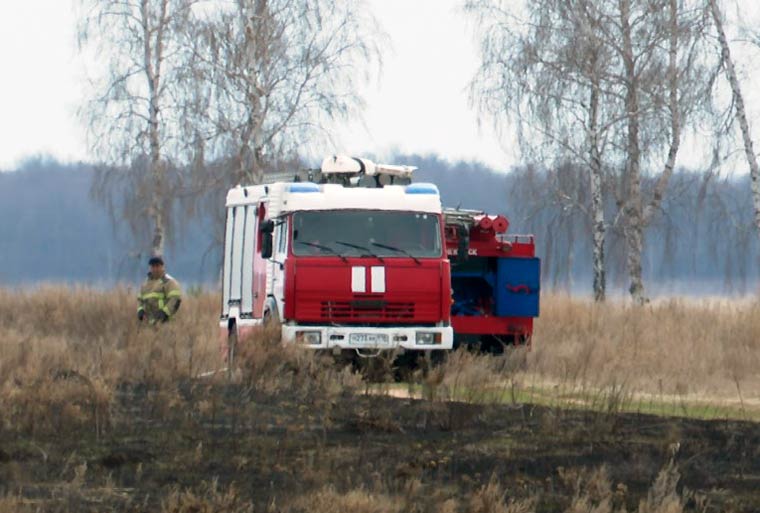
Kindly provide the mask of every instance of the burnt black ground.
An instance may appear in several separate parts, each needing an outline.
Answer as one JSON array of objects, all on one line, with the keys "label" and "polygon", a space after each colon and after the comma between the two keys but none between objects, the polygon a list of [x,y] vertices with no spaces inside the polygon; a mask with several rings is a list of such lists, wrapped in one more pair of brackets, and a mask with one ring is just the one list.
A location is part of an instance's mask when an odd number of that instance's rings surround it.
[{"label": "burnt black ground", "polygon": [[574,492],[566,476],[605,465],[615,486],[622,483],[620,499],[631,510],[647,492],[660,469],[672,458],[682,476],[681,485],[707,499],[708,511],[760,512],[760,425],[733,421],[703,421],[630,414],[571,411],[527,405],[475,405],[345,394],[328,400],[306,393],[264,393],[236,385],[184,385],[167,392],[142,386],[121,388],[109,419],[97,435],[91,423],[32,429],[24,433],[6,429],[0,433],[0,495],[11,493],[34,501],[46,511],[158,511],[162,500],[174,487],[194,489],[215,478],[223,487],[234,483],[240,495],[253,500],[257,511],[278,507],[297,497],[330,484],[340,491],[363,488],[389,494],[400,493],[411,479],[418,479],[424,487],[454,498],[465,499],[495,475],[510,498],[537,497],[539,511],[557,511],[567,506]]}]

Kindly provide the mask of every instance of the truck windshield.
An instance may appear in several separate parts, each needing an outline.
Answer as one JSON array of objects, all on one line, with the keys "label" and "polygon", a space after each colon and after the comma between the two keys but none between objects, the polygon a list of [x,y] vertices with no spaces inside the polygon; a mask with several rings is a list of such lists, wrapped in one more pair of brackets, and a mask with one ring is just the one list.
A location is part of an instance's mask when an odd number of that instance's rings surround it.
[{"label": "truck windshield", "polygon": [[374,256],[383,258],[439,258],[442,254],[439,219],[435,214],[411,212],[340,210],[342,211],[302,211],[293,214],[292,250],[295,255],[304,256]]}]

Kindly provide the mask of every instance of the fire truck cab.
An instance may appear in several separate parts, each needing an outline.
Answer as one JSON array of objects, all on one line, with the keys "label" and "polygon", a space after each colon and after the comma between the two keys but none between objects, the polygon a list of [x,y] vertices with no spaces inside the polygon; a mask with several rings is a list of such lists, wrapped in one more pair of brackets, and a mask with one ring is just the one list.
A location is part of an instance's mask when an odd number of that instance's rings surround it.
[{"label": "fire truck cab", "polygon": [[367,160],[336,156],[325,159],[320,170],[303,178],[313,180],[281,182],[230,189],[226,202],[227,215],[224,252],[222,309],[220,327],[225,337],[237,335],[273,321],[281,324],[283,342],[295,342],[315,349],[352,350],[368,356],[390,349],[423,351],[452,349],[453,333],[450,323],[451,288],[441,203],[436,185],[410,182],[412,167],[377,165]]}]

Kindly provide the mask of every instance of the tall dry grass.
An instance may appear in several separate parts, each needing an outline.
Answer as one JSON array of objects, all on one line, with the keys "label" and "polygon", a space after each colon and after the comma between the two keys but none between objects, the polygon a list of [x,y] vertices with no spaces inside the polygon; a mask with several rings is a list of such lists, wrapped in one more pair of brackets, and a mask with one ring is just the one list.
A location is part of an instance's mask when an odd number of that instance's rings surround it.
[{"label": "tall dry grass", "polygon": [[[559,295],[544,295],[532,348],[509,351],[509,357],[500,359],[461,352],[450,355],[446,363],[416,377],[426,398],[484,403],[506,396],[521,401],[520,391],[534,386],[568,392],[604,390],[603,408],[613,409],[640,393],[654,397],[705,398],[738,402],[760,407],[760,374],[754,372],[760,362],[760,302],[754,299],[660,300],[641,307],[614,300],[601,305],[582,299]],[[174,384],[223,367],[218,346],[218,296],[211,292],[186,296],[177,319],[156,329],[137,326],[134,290],[123,288],[100,290],[84,288],[42,287],[24,291],[0,289],[0,412],[0,426],[26,430],[57,430],[67,422],[106,429],[112,420],[111,406],[119,387],[134,383],[159,387]],[[319,401],[360,389],[358,375],[295,347],[281,348],[276,331],[257,334],[254,343],[241,343],[237,378],[256,389],[272,394],[278,390],[301,390]]]},{"label": "tall dry grass", "polygon": [[218,368],[221,363],[218,350],[217,299],[214,294],[203,294],[185,298],[176,320],[158,328],[140,327],[136,320],[135,292],[121,288],[106,291],[84,288],[42,287],[29,291],[0,290],[0,427],[26,432],[55,432],[71,427],[91,427],[100,434],[110,424],[114,396],[119,388],[137,383],[158,387],[193,377],[201,372]]},{"label": "tall dry grass", "polygon": [[73,372],[110,381],[147,381],[193,376],[201,369],[214,368],[219,362],[218,339],[218,300],[214,294],[203,294],[185,298],[176,319],[156,329],[139,325],[136,319],[136,292],[120,288],[105,291],[83,288],[43,287],[28,291],[0,290],[0,382],[27,382],[31,379],[62,372]]},{"label": "tall dry grass", "polygon": [[[149,388],[167,410],[182,402],[177,390],[184,384],[225,384],[229,378],[220,348],[217,294],[208,292],[186,296],[175,319],[166,324],[154,327],[137,323],[135,292],[124,288],[101,290],[82,288],[43,287],[26,291],[0,290],[0,428],[27,433],[54,433],[76,428],[91,429],[100,434],[109,428],[119,415],[124,416],[123,408],[114,408],[118,394],[135,387]],[[345,367],[336,366],[332,360],[301,347],[280,345],[279,329],[258,330],[249,340],[240,340],[233,380],[250,390],[271,395],[282,393],[307,399],[313,404],[330,404],[334,398],[357,391],[362,377]]]},{"label": "tall dry grass", "polygon": [[[429,400],[417,425],[434,426],[449,432],[467,424],[483,405],[505,395],[520,399],[517,389],[532,380],[598,388],[617,383],[620,390],[687,392],[730,395],[741,389],[748,399],[758,385],[752,371],[757,362],[760,307],[751,301],[662,301],[640,308],[614,302],[603,305],[560,296],[544,297],[543,312],[532,348],[510,350],[507,357],[482,356],[463,351],[452,354],[444,364],[414,374]],[[0,290],[0,429],[25,435],[67,433],[83,430],[105,433],[116,423],[133,421],[117,397],[125,387],[143,386],[165,395],[166,408],[217,409],[214,399],[192,405],[177,393],[178,382],[197,381],[200,375],[223,367],[218,346],[218,295],[211,293],[186,296],[177,319],[159,329],[137,327],[134,291],[121,288],[106,291],[82,288],[45,287],[27,291]],[[358,401],[348,396],[362,390],[361,378],[349,369],[301,348],[280,346],[276,329],[257,333],[254,340],[241,342],[235,380],[241,384],[236,407],[244,408],[250,390],[269,395],[276,401],[298,396],[300,404],[312,406],[313,420],[326,431],[332,422],[341,421],[357,430],[403,434],[392,401]],[[465,498],[447,492],[435,497],[432,486],[413,482],[404,490],[379,487],[338,490],[329,482],[281,506],[282,511],[432,512],[519,513],[535,512],[540,496],[516,501],[506,495],[504,481],[497,476]],[[161,502],[161,511],[179,513],[194,511],[250,511],[251,503],[234,489],[213,484],[172,491]],[[577,486],[569,512],[623,511],[620,492],[603,472],[587,476],[568,476]],[[672,465],[664,468],[639,512],[683,512],[684,496],[677,492],[678,472]],[[24,496],[0,496],[0,512],[37,510]],[[479,408],[459,409],[452,400],[474,403]],[[223,384],[229,376],[222,371],[208,380]],[[238,414],[227,412],[227,420],[234,422]],[[152,421],[161,418],[152,411]]]},{"label": "tall dry grass", "polygon": [[551,295],[542,297],[542,311],[537,323],[532,350],[527,354],[523,380],[537,379],[556,384],[573,384],[592,387],[623,387],[633,393],[676,396],[756,401],[760,396],[760,374],[756,370],[760,361],[760,302],[756,298],[734,299],[661,299],[643,306],[636,306],[622,300],[611,300],[601,305],[589,300],[560,295]]},{"label": "tall dry grass", "polygon": [[[455,497],[449,489],[423,484],[419,479],[410,479],[401,490],[394,492],[383,486],[372,489],[362,487],[343,491],[336,490],[334,486],[328,485],[308,493],[285,500],[283,504],[271,504],[269,510],[281,513],[341,513],[345,512],[364,513],[533,513],[540,511],[541,493],[528,498],[517,499],[509,496],[504,486],[510,477],[492,474],[489,480],[472,492],[464,501]],[[605,466],[592,470],[568,471],[560,469],[561,479],[573,495],[567,508],[550,510],[566,513],[626,513],[631,510],[640,513],[682,513],[686,511],[703,512],[708,510],[701,498],[686,490],[678,490],[680,475],[672,461],[663,467],[636,509],[628,510],[625,504],[627,488],[619,483],[614,487]],[[200,486],[200,491],[173,491],[163,504],[162,513],[195,513],[200,512],[251,513],[252,506],[239,498],[233,486],[224,492],[214,483]],[[687,508],[686,502],[692,502],[691,507]]]}]

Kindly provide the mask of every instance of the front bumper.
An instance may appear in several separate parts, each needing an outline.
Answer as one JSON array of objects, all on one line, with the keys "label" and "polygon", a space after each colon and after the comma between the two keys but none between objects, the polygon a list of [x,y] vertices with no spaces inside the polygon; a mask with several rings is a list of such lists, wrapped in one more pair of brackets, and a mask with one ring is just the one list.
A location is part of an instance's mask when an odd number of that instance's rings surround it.
[{"label": "front bumper", "polygon": [[[289,325],[282,325],[282,337],[284,342],[297,342],[306,347],[317,349],[330,349],[389,350],[400,349],[416,351],[437,350],[450,350],[453,346],[453,330],[452,326],[444,327],[422,327],[416,326],[370,327]],[[436,339],[435,343],[425,343],[425,340]],[[423,339],[418,344],[418,338]],[[431,334],[420,336],[418,334]]]}]

